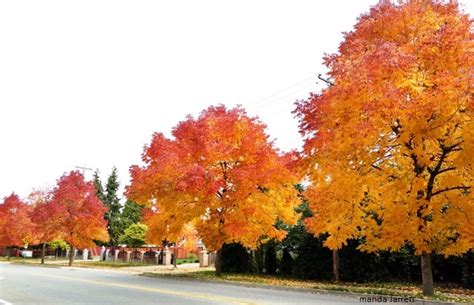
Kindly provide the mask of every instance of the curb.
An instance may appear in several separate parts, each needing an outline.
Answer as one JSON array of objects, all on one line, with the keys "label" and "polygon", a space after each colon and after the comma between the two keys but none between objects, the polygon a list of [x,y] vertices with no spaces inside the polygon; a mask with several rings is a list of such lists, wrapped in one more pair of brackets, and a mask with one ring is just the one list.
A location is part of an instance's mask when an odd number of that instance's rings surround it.
[{"label": "curb", "polygon": [[[359,298],[362,297],[378,298],[401,297],[406,297],[404,296],[390,295],[370,294],[342,291],[307,288],[299,288],[276,285],[272,285],[255,283],[246,283],[223,280],[202,279],[181,277],[172,275],[164,275],[152,273],[143,273],[137,275],[153,278],[161,278],[170,279],[178,281],[188,281],[223,284],[226,285],[253,288],[269,289],[283,291],[288,291],[323,295],[338,296]],[[394,303],[403,304],[426,305],[465,305],[470,303],[450,302],[446,301],[428,300],[415,298],[415,302],[392,302]],[[366,302],[368,303],[392,303],[390,302],[377,302]],[[364,304],[365,302],[360,302],[360,304]]]}]

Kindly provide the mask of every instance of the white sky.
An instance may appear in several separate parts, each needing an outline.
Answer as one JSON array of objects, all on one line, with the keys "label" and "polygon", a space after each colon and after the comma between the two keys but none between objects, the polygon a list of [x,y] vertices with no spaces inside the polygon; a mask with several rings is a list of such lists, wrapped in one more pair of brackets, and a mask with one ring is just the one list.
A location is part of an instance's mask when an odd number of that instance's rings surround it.
[{"label": "white sky", "polygon": [[[118,169],[122,186],[129,182],[128,167],[139,162],[143,146],[149,142],[154,131],[169,135],[172,128],[188,114],[195,115],[210,105],[221,103],[231,106],[242,104],[251,115],[258,115],[268,126],[268,132],[282,150],[298,149],[302,143],[292,113],[294,100],[307,98],[309,92],[318,90],[323,84],[316,84],[317,74],[323,72],[322,59],[324,53],[334,53],[342,39],[341,32],[351,30],[358,16],[375,4],[377,0],[241,1],[66,1],[0,1],[0,199],[14,191],[24,198],[35,188],[52,186],[63,173],[84,165],[100,171],[102,180],[106,180],[114,164]],[[461,0],[470,14],[474,15],[474,1]]]}]

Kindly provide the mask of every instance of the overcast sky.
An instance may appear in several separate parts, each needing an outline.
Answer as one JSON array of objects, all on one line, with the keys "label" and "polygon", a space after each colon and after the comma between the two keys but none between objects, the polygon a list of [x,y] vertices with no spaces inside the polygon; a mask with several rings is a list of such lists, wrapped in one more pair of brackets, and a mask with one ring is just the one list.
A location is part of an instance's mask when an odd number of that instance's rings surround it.
[{"label": "overcast sky", "polygon": [[[122,186],[129,182],[128,169],[131,164],[139,164],[143,146],[149,142],[154,131],[169,135],[172,128],[188,114],[196,115],[207,106],[222,103],[230,107],[240,104],[252,115],[257,115],[267,124],[270,137],[276,139],[276,146],[283,150],[298,149],[302,145],[292,113],[294,100],[307,98],[309,92],[319,90],[323,84],[317,82],[317,74],[325,71],[321,61],[325,53],[334,53],[342,39],[342,32],[351,30],[358,16],[375,4],[377,0],[245,1],[69,1],[1,1],[0,9],[0,199],[13,191],[25,198],[33,188],[52,186],[63,173],[81,166],[98,169],[104,181],[113,166],[117,166]],[[474,15],[474,2],[463,0],[466,12]],[[91,178],[93,172],[86,172],[86,177]]]}]

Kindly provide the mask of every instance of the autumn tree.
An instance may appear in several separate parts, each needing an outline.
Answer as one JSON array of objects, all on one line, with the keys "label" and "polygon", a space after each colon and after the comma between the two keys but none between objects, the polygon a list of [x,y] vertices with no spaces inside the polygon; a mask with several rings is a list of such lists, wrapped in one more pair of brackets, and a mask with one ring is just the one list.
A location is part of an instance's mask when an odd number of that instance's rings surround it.
[{"label": "autumn tree", "polygon": [[2,204],[0,204],[0,246],[7,247],[7,252],[8,260],[10,257],[10,247],[22,247],[31,243],[36,240],[35,224],[31,221],[30,216],[32,209],[32,207],[21,200],[14,193],[4,199]]},{"label": "autumn tree", "polygon": [[51,201],[51,192],[47,191],[35,191],[29,196],[29,200],[34,208],[31,215],[31,219],[35,226],[35,231],[37,238],[37,242],[42,243],[41,260],[41,264],[44,264],[45,251],[47,243],[63,237],[63,233],[59,225],[58,218],[54,216],[58,214],[57,205],[53,205]]},{"label": "autumn tree", "polygon": [[474,45],[471,20],[461,12],[455,1],[415,0],[398,2],[382,1],[359,19],[353,31],[346,34],[338,53],[326,57],[325,62],[334,85],[298,104],[296,112],[300,119],[301,133],[306,137],[304,165],[312,182],[308,195],[315,216],[306,224],[313,233],[328,233],[327,247],[338,249],[350,239],[358,237],[362,239],[361,249],[368,251],[388,250],[396,251],[405,244],[410,244],[421,258],[422,267],[423,293],[429,295],[433,293],[431,254],[459,255],[474,247],[474,209],[472,192],[474,152],[473,93]]},{"label": "autumn tree", "polygon": [[144,166],[131,166],[132,183],[127,189],[129,198],[149,208],[152,214],[147,216],[146,222],[149,227],[149,238],[151,242],[159,243],[163,240],[177,242],[185,225],[194,222],[197,231],[209,250],[217,250],[216,272],[220,272],[220,250],[225,243],[239,242],[249,248],[255,248],[262,243],[274,238],[280,241],[285,235],[285,231],[277,229],[274,225],[277,220],[294,224],[297,218],[293,208],[298,204],[297,194],[293,186],[296,182],[296,178],[285,166],[286,159],[282,158],[265,133],[265,127],[258,119],[249,117],[242,108],[226,109],[223,105],[204,110],[197,119],[190,116],[174,128],[172,140],[159,133],[154,134],[150,145],[145,148],[143,155]]},{"label": "autumn tree", "polygon": [[70,250],[69,265],[72,265],[74,258],[74,253],[76,248],[85,248],[94,246],[94,240],[106,242],[109,239],[106,228],[107,224],[103,217],[106,210],[103,204],[96,195],[96,190],[93,183],[84,181],[84,176],[77,171],[72,171],[68,174],[64,174],[58,181],[58,184],[52,192],[51,204],[55,207],[55,212],[54,216],[58,223],[59,228],[64,234],[64,241],[70,245]]}]

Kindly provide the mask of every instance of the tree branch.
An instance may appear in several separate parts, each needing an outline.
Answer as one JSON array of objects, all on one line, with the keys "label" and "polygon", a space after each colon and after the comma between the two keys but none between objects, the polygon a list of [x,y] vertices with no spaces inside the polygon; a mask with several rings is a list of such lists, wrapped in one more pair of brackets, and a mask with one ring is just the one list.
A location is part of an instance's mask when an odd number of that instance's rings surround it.
[{"label": "tree branch", "polygon": [[458,186],[454,187],[450,187],[440,190],[437,191],[432,193],[431,197],[432,197],[439,194],[452,190],[468,190],[472,187],[468,186]]}]

